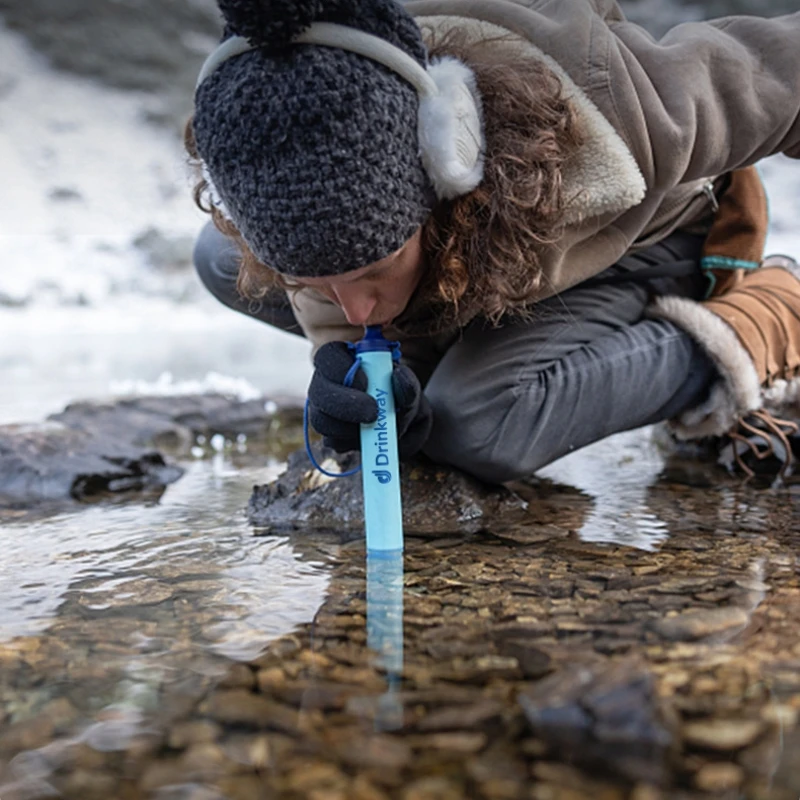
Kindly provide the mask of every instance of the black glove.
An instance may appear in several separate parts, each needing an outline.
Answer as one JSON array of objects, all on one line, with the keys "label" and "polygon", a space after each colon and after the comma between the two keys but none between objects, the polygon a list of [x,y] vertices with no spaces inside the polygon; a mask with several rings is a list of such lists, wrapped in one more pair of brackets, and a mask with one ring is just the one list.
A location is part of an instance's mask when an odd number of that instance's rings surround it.
[{"label": "black glove", "polygon": [[[376,401],[366,391],[368,382],[362,368],[357,369],[350,388],[343,385],[345,377],[354,362],[355,356],[344,342],[331,342],[319,348],[314,359],[315,370],[308,390],[310,423],[317,432],[323,435],[323,444],[340,453],[360,449],[360,425],[375,422],[378,410]],[[432,410],[413,371],[405,365],[395,363],[392,375],[392,385],[395,402],[399,454],[402,459],[408,458],[419,451],[429,436],[432,424]]]}]

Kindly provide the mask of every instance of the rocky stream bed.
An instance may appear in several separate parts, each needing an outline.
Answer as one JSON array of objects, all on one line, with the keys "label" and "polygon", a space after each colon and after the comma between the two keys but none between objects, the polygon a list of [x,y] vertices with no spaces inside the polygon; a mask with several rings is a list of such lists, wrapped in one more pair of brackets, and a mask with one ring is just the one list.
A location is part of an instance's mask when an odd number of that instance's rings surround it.
[{"label": "rocky stream bed", "polygon": [[[254,487],[246,510],[251,548],[270,540],[289,541],[301,560],[324,565],[329,582],[312,620],[261,644],[254,656],[232,660],[202,649],[216,591],[210,567],[153,563],[112,602],[88,581],[76,583],[54,621],[42,632],[0,640],[0,796],[5,800],[52,797],[133,800],[138,798],[368,800],[530,799],[795,798],[800,792],[800,667],[797,485],[772,489],[744,484],[715,467],[669,459],[647,492],[646,507],[666,525],[667,539],[649,550],[581,540],[582,526],[594,504],[586,494],[542,478],[500,489],[481,485],[462,475],[419,462],[404,471],[407,546],[402,561],[381,563],[366,557],[360,530],[358,481],[321,481],[299,452],[276,482]],[[296,407],[233,402],[217,396],[78,404],[45,425],[0,429],[0,477],[20,468],[7,457],[17,444],[59,463],[37,431],[84,431],[94,459],[103,458],[104,442],[157,466],[148,480],[96,479],[85,464],[77,485],[103,488],[84,496],[61,477],[64,495],[11,500],[4,483],[5,536],[21,534],[27,518],[108,504],[152,502],[186,467],[191,453],[218,434],[238,450],[238,466],[286,458],[300,434]],[[148,669],[160,672],[146,701],[127,706],[108,702],[142,654],[149,654]],[[82,463],[80,451],[72,450],[68,464]]]}]

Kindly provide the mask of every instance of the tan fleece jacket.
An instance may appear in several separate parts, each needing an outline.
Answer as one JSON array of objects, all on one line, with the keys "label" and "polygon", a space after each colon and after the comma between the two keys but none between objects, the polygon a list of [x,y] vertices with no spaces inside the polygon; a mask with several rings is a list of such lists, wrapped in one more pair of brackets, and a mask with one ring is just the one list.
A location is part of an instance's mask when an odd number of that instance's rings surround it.
[{"label": "tan fleece jacket", "polygon": [[[406,5],[421,25],[443,30],[454,24],[478,36],[514,33],[510,47],[520,47],[533,58],[543,59],[559,77],[577,109],[587,137],[573,168],[565,177],[567,197],[582,189],[567,212],[568,227],[561,242],[544,254],[544,297],[557,293],[595,275],[617,261],[629,249],[647,246],[707,212],[709,200],[702,187],[711,179],[779,152],[800,158],[800,13],[769,19],[742,16],[679,25],[657,42],[641,28],[626,21],[615,0],[414,0]],[[315,346],[334,339],[358,339],[362,330],[350,327],[337,307],[314,291],[302,290],[295,298],[299,322]],[[410,357],[423,354],[434,361],[447,345],[448,338],[404,343]]]}]

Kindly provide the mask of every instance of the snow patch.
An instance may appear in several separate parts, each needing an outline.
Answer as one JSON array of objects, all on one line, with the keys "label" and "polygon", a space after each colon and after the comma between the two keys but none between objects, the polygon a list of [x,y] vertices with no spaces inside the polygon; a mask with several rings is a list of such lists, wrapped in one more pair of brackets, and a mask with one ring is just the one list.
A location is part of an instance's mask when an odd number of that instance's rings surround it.
[{"label": "snow patch", "polygon": [[69,304],[97,304],[112,293],[165,289],[164,276],[149,268],[147,254],[133,244],[136,239],[152,229],[169,230],[169,237],[191,242],[204,217],[191,201],[189,168],[179,140],[143,120],[151,99],[147,94],[109,89],[83,78],[54,71],[17,35],[0,26],[0,159],[7,191],[0,194],[0,244],[4,265],[0,275],[0,298],[16,303],[31,302],[43,294]]},{"label": "snow patch", "polygon": [[242,402],[262,398],[262,392],[245,379],[227,376],[216,372],[208,372],[203,379],[175,380],[171,372],[165,371],[153,382],[137,379],[112,382],[110,386],[111,395],[128,397],[147,396],[181,396],[203,394],[220,394],[234,398]]}]

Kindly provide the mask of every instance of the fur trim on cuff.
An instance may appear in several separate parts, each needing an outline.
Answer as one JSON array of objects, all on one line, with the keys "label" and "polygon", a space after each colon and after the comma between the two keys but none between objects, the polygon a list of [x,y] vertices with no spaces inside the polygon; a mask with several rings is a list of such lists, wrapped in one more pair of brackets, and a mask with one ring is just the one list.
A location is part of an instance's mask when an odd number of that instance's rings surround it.
[{"label": "fur trim on cuff", "polygon": [[800,377],[795,377],[790,380],[777,379],[769,387],[764,390],[764,406],[770,411],[778,415],[789,415],[800,418]]},{"label": "fur trim on cuff", "polygon": [[762,406],[762,393],[757,373],[750,356],[731,327],[718,316],[696,301],[674,296],[658,297],[646,312],[649,318],[669,320],[693,337],[703,348],[717,367],[722,380],[714,386],[705,402],[684,412],[670,423],[679,439],[690,439],[722,435],[731,429],[739,417]]}]

